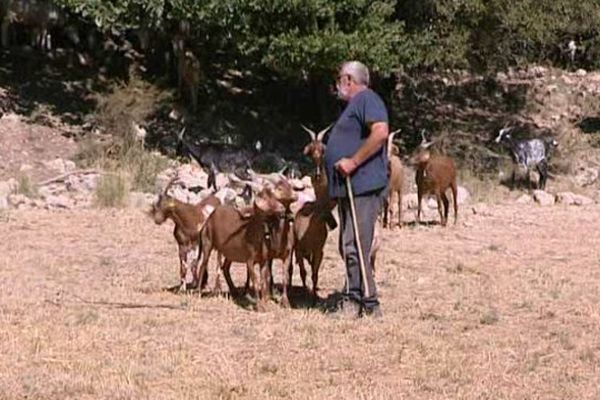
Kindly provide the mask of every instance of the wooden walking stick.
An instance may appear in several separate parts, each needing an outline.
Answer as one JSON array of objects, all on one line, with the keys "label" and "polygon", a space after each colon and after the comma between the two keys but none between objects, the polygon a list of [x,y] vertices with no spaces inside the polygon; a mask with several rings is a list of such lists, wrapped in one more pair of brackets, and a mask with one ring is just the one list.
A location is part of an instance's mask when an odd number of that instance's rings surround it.
[{"label": "wooden walking stick", "polygon": [[358,256],[359,261],[362,280],[364,284],[365,290],[364,297],[369,298],[370,296],[370,291],[362,248],[362,246],[359,234],[359,230],[354,201],[354,196],[352,188],[351,180],[350,176],[346,176],[346,184],[347,194],[349,199],[351,212],[352,221],[356,243],[357,244]]}]

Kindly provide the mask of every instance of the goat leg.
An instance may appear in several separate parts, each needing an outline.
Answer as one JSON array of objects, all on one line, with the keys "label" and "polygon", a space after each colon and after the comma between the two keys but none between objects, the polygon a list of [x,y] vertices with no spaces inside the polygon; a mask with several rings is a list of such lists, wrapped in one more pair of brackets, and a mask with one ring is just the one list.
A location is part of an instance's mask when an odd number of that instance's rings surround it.
[{"label": "goat leg", "polygon": [[442,193],[441,194],[441,198],[443,203],[444,211],[444,225],[446,225],[448,220],[449,208],[449,200],[445,192],[444,192]]},{"label": "goat leg", "polygon": [[417,216],[416,220],[417,224],[420,224],[421,222],[420,217],[421,213],[422,201],[422,195],[423,195],[419,190],[417,194],[418,197],[417,202],[418,202],[417,209]]},{"label": "goat leg", "polygon": [[230,272],[231,263],[233,263],[228,259],[226,257],[222,266],[222,271],[228,286],[230,295],[234,297],[238,297],[238,292],[232,280]]},{"label": "goat leg", "polygon": [[297,257],[297,259],[299,267],[302,283],[304,289],[308,288],[307,287],[306,281],[307,277],[307,272],[304,263],[304,257],[300,256],[301,257]]},{"label": "goat leg", "polygon": [[290,305],[288,294],[288,290],[290,279],[289,269],[292,262],[293,257],[292,256],[292,252],[290,252],[287,257],[282,260],[282,292],[281,305],[289,309]]},{"label": "goat leg", "polygon": [[216,273],[215,282],[213,289],[213,293],[217,295],[221,295],[221,288],[220,279],[222,268],[222,262],[223,264],[222,256],[219,252],[217,255]]},{"label": "goat leg", "polygon": [[514,168],[513,168],[511,176],[511,190],[513,190],[515,189],[516,179],[516,172]]},{"label": "goat leg", "polygon": [[402,191],[397,191],[398,203],[398,227],[401,228],[402,228]]},{"label": "goat leg", "polygon": [[[212,251],[212,244],[210,240],[203,240],[202,253],[202,261],[197,273],[197,277],[194,278],[198,282],[203,282],[206,271],[209,258]],[[200,287],[199,293],[201,296],[202,290]]]},{"label": "goat leg", "polygon": [[182,246],[179,250],[180,266],[180,284],[179,291],[182,292],[186,290],[187,288],[187,279],[186,279],[188,267],[187,262],[187,258],[188,252],[187,248],[186,248]]},{"label": "goat leg", "polygon": [[259,297],[259,286],[257,281],[257,277],[254,268],[254,262],[252,258],[251,260],[247,261],[247,273],[250,278],[254,291],[255,298],[256,298],[258,302]]},{"label": "goat leg", "polygon": [[548,166],[546,162],[542,161],[537,165],[537,169],[540,176],[538,185],[539,189],[544,190],[545,188],[547,178],[548,174]]},{"label": "goat leg", "polygon": [[312,279],[312,286],[313,306],[317,304],[318,300],[318,293],[317,295],[318,287],[318,280],[320,265],[322,261],[323,255],[322,248],[313,253],[311,265]]},{"label": "goat leg", "polygon": [[436,193],[436,197],[438,212],[440,216],[441,223],[442,227],[446,225],[446,221],[445,221],[442,209],[442,197],[440,193]]},{"label": "goat leg", "polygon": [[257,311],[262,312],[266,311],[266,305],[268,297],[269,286],[270,276],[269,271],[268,262],[263,262],[259,264],[260,280],[259,284],[255,287],[255,291],[257,298]]},{"label": "goat leg", "polygon": [[383,201],[383,219],[382,223],[384,229],[388,227],[390,209],[389,204],[390,206],[391,193],[391,191],[389,197],[385,198]]},{"label": "goat leg", "polygon": [[453,198],[454,218],[454,223],[456,226],[457,220],[458,208],[457,191],[457,187],[456,182],[453,182],[452,186],[451,184],[451,189]]}]

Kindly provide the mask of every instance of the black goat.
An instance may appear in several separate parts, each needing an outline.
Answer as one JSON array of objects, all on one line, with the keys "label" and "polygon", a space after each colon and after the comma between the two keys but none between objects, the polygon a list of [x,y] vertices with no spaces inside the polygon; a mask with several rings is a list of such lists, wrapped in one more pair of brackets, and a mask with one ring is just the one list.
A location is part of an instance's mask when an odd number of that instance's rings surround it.
[{"label": "black goat", "polygon": [[[548,175],[548,163],[553,149],[557,147],[558,143],[555,139],[549,138],[539,138],[520,140],[516,140],[512,138],[511,133],[515,127],[505,127],[500,130],[498,135],[495,139],[496,143],[503,143],[510,149],[512,158],[515,165],[525,167],[527,171],[527,180],[530,185],[529,171],[535,167],[540,175],[538,184],[538,188],[544,190]],[[516,172],[513,167],[511,178],[511,184],[514,189],[515,183],[515,176]]]},{"label": "black goat", "polygon": [[267,173],[278,171],[285,174],[288,178],[291,178],[290,174],[297,172],[297,168],[293,164],[288,162],[275,152],[263,151],[261,143],[257,142],[254,150],[223,143],[207,143],[198,145],[190,143],[182,138],[186,128],[183,128],[178,137],[177,153],[189,156],[198,162],[208,175],[208,186],[216,189],[216,174],[220,172],[233,173],[241,179],[247,181],[251,180],[251,176],[246,172],[250,169],[263,173]]}]

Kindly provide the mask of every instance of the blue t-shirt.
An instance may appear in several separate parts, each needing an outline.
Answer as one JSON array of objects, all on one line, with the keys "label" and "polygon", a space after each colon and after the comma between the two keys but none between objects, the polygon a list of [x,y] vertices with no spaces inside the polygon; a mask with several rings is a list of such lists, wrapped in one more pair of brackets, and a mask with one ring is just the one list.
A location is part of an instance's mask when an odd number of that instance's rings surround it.
[{"label": "blue t-shirt", "polygon": [[[345,178],[335,169],[335,165],[341,158],[353,156],[362,145],[370,133],[370,124],[377,122],[388,122],[388,116],[386,108],[381,98],[372,89],[366,89],[355,95],[350,101],[332,129],[327,144],[325,155],[325,159],[329,185],[329,193],[331,198],[347,197],[346,191]],[[359,195],[385,188],[388,183],[387,165],[388,161],[384,146],[357,168],[351,177],[354,194]]]}]

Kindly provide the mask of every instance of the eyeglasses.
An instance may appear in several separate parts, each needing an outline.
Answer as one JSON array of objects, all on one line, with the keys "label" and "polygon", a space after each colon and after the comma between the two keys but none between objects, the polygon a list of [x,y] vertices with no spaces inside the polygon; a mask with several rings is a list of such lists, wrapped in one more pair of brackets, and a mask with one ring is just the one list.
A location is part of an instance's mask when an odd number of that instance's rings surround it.
[{"label": "eyeglasses", "polygon": [[343,79],[341,78],[348,77],[350,80],[351,78],[352,77],[348,74],[341,74],[337,76],[337,80],[335,81],[339,82]]}]

